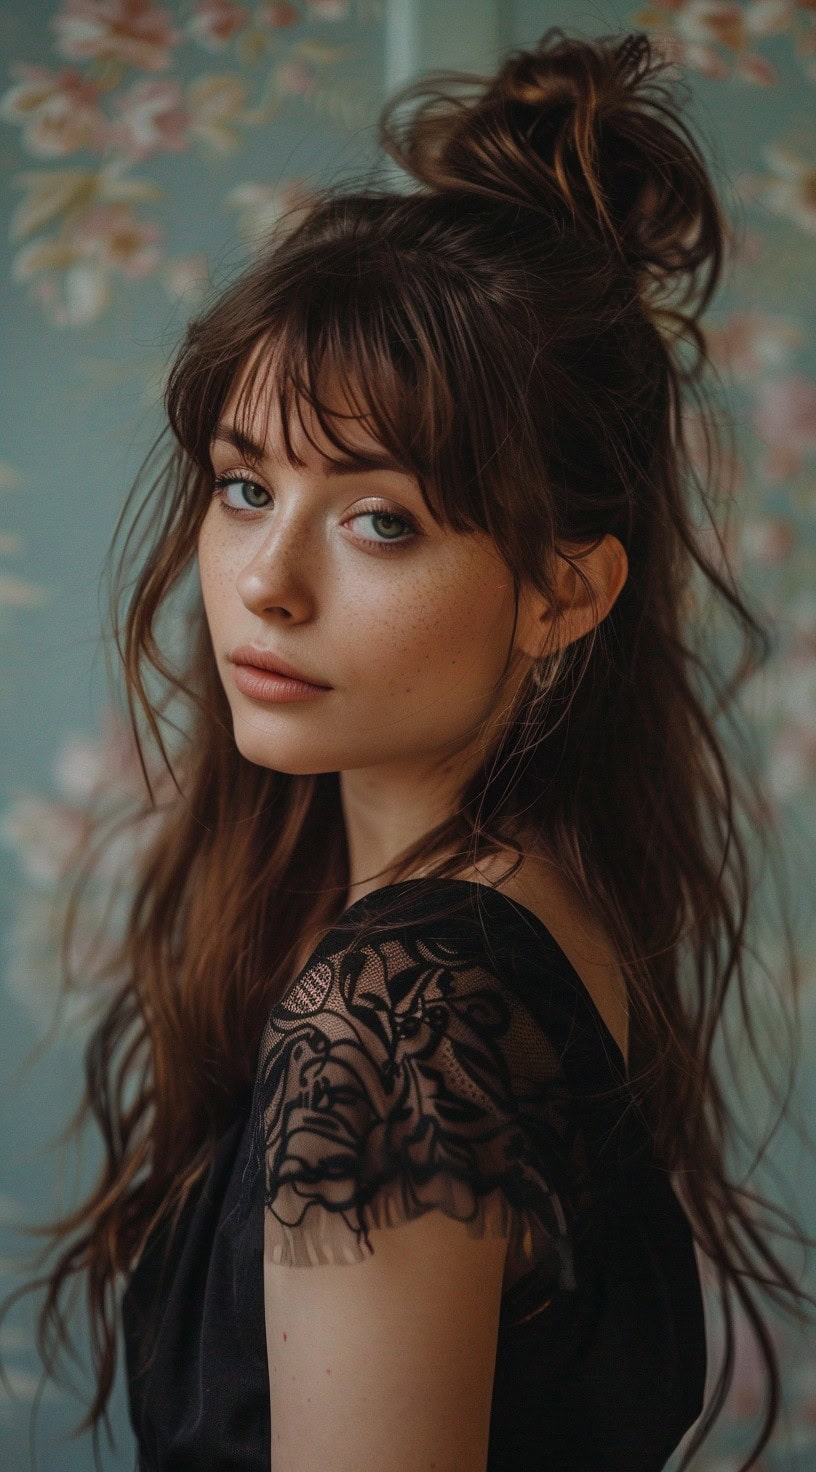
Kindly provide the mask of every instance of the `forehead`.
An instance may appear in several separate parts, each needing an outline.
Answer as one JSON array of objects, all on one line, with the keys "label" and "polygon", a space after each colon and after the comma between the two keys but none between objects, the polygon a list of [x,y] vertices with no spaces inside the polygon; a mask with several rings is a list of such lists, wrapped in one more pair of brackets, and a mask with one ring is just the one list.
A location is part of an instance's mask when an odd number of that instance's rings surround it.
[{"label": "forehead", "polygon": [[[242,450],[252,459],[287,460],[290,446],[296,460],[320,469],[323,462],[358,452],[363,456],[369,454],[384,462],[383,448],[374,431],[367,410],[353,390],[336,374],[326,372],[320,385],[319,411],[287,381],[283,404],[277,380],[278,359],[270,348],[256,347],[232,384],[212,436],[212,445],[222,441]],[[402,468],[392,461],[393,469]]]}]

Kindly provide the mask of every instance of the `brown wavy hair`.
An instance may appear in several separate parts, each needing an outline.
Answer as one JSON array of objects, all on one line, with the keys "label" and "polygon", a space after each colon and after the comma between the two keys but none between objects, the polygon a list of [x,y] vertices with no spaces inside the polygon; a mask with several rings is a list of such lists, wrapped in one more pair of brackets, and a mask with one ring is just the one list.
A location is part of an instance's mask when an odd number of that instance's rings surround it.
[{"label": "brown wavy hair", "polygon": [[[627,976],[631,1006],[629,1088],[682,1199],[722,1299],[725,1363],[682,1466],[686,1467],[724,1404],[734,1369],[732,1295],[748,1315],[766,1365],[769,1395],[754,1456],[767,1444],[779,1412],[780,1380],[775,1345],[749,1284],[760,1285],[801,1320],[806,1295],[773,1249],[757,1207],[790,1216],[730,1178],[724,1155],[738,1128],[712,1055],[735,980],[744,1030],[766,1081],[767,1034],[758,1039],[745,976],[753,877],[748,848],[771,850],[772,804],[743,748],[748,780],[716,723],[727,717],[739,737],[738,692],[769,656],[772,637],[739,588],[728,558],[729,459],[719,442],[718,382],[700,320],[715,291],[733,233],[684,110],[684,83],[643,32],[586,40],[551,27],[533,48],[508,52],[494,77],[434,72],[394,94],[379,115],[379,144],[407,176],[402,190],[370,174],[353,188],[315,190],[188,325],[165,378],[166,423],[127,496],[105,567],[128,526],[112,575],[110,615],[145,792],[118,824],[154,824],[128,879],[123,940],[83,959],[102,1013],[86,1043],[86,1091],[62,1141],[95,1115],[105,1154],[95,1186],[72,1214],[30,1229],[49,1237],[54,1266],[16,1292],[47,1286],[36,1339],[48,1375],[70,1336],[61,1296],[78,1276],[85,1283],[97,1391],[77,1434],[105,1418],[117,1360],[117,1289],[160,1219],[180,1212],[253,1075],[262,1029],[304,939],[340,921],[350,876],[337,773],[287,775],[247,761],[237,749],[194,572],[198,530],[212,495],[211,436],[232,386],[253,362],[237,412],[251,419],[257,375],[277,394],[290,464],[289,414],[310,403],[329,442],[351,453],[320,391],[338,373],[385,447],[418,481],[431,515],[458,531],[489,531],[520,589],[526,581],[556,604],[555,559],[566,559],[586,585],[581,554],[611,532],[626,548],[630,575],[609,613],[584,637],[550,651],[514,699],[452,815],[398,858],[389,882],[418,869],[447,877],[508,845],[522,857],[521,832],[536,834],[615,940]],[[66,991],[81,890],[112,834],[99,818],[74,860],[61,949]],[[717,611],[730,613],[742,640],[737,671],[727,678],[705,636]],[[169,434],[161,470],[128,522],[143,471]],[[796,1003],[800,976],[788,921],[786,989]],[[168,750],[161,724],[173,726],[178,750]]]}]

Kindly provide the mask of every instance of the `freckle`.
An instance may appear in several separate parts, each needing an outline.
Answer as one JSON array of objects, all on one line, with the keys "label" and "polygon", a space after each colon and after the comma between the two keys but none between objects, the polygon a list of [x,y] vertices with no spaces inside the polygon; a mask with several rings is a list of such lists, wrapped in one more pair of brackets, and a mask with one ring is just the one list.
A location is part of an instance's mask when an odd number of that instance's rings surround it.
[{"label": "freckle", "polygon": [[287,1339],[287,1335],[286,1332],[283,1332],[283,1339],[285,1343]]}]

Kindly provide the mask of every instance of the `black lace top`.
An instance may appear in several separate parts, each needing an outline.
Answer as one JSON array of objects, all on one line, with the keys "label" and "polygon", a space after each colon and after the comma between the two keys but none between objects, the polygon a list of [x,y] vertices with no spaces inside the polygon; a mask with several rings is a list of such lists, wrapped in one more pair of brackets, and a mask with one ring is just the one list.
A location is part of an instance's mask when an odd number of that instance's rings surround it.
[{"label": "black lace top", "polygon": [[155,1231],[129,1280],[122,1303],[129,1402],[140,1472],[270,1471],[270,1439],[262,1254],[292,1265],[360,1262],[370,1252],[369,1229],[396,1225],[436,1207],[466,1223],[469,1234],[508,1238],[490,1425],[488,1472],[658,1472],[702,1409],[707,1364],[703,1304],[690,1226],[626,1090],[625,1062],[579,976],[542,922],[527,908],[483,884],[430,878],[409,880],[373,891],[344,911],[270,1015],[260,1044],[255,1077],[172,1235],[164,1224]]}]

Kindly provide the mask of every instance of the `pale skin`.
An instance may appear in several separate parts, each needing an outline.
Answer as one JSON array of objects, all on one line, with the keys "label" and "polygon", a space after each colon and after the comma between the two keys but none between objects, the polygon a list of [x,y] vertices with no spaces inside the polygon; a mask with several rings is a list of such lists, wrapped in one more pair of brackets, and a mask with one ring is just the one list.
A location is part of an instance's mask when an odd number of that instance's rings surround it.
[{"label": "pale skin", "polygon": [[[551,609],[535,590],[522,591],[508,680],[496,691],[513,629],[513,581],[487,534],[458,534],[433,522],[415,479],[396,468],[325,476],[321,459],[294,421],[290,431],[306,469],[287,464],[274,408],[261,399],[251,435],[265,450],[263,465],[254,468],[222,437],[212,443],[213,471],[232,480],[207,509],[198,538],[198,568],[213,650],[231,710],[237,747],[249,761],[288,773],[338,772],[350,861],[348,904],[386,883],[397,854],[441,820],[480,756],[480,743],[537,654],[554,647]],[[463,1225],[433,1210],[405,1226],[372,1233],[375,1255],[361,1265],[297,1269],[264,1260],[264,1278],[272,1431],[272,1472],[351,1472],[365,1465],[387,1472],[475,1472],[486,1465],[490,1401],[507,1241],[469,1239]],[[543,919],[578,971],[626,1057],[625,989],[609,941],[550,862],[531,853],[505,890]],[[595,590],[596,607],[569,565],[559,561],[560,645],[577,639],[608,613],[626,580],[629,565],[621,542],[610,534],[581,563]],[[228,651],[246,641],[271,650],[331,689],[312,701],[264,703],[238,690]],[[380,449],[364,422],[342,421],[342,432],[358,449]],[[508,864],[501,858],[460,876],[485,883]],[[328,457],[338,454],[303,407],[311,435]],[[240,382],[222,411],[221,424],[230,427]],[[348,413],[352,403],[338,387],[333,405]],[[247,511],[246,517],[229,515],[220,501]]]}]

